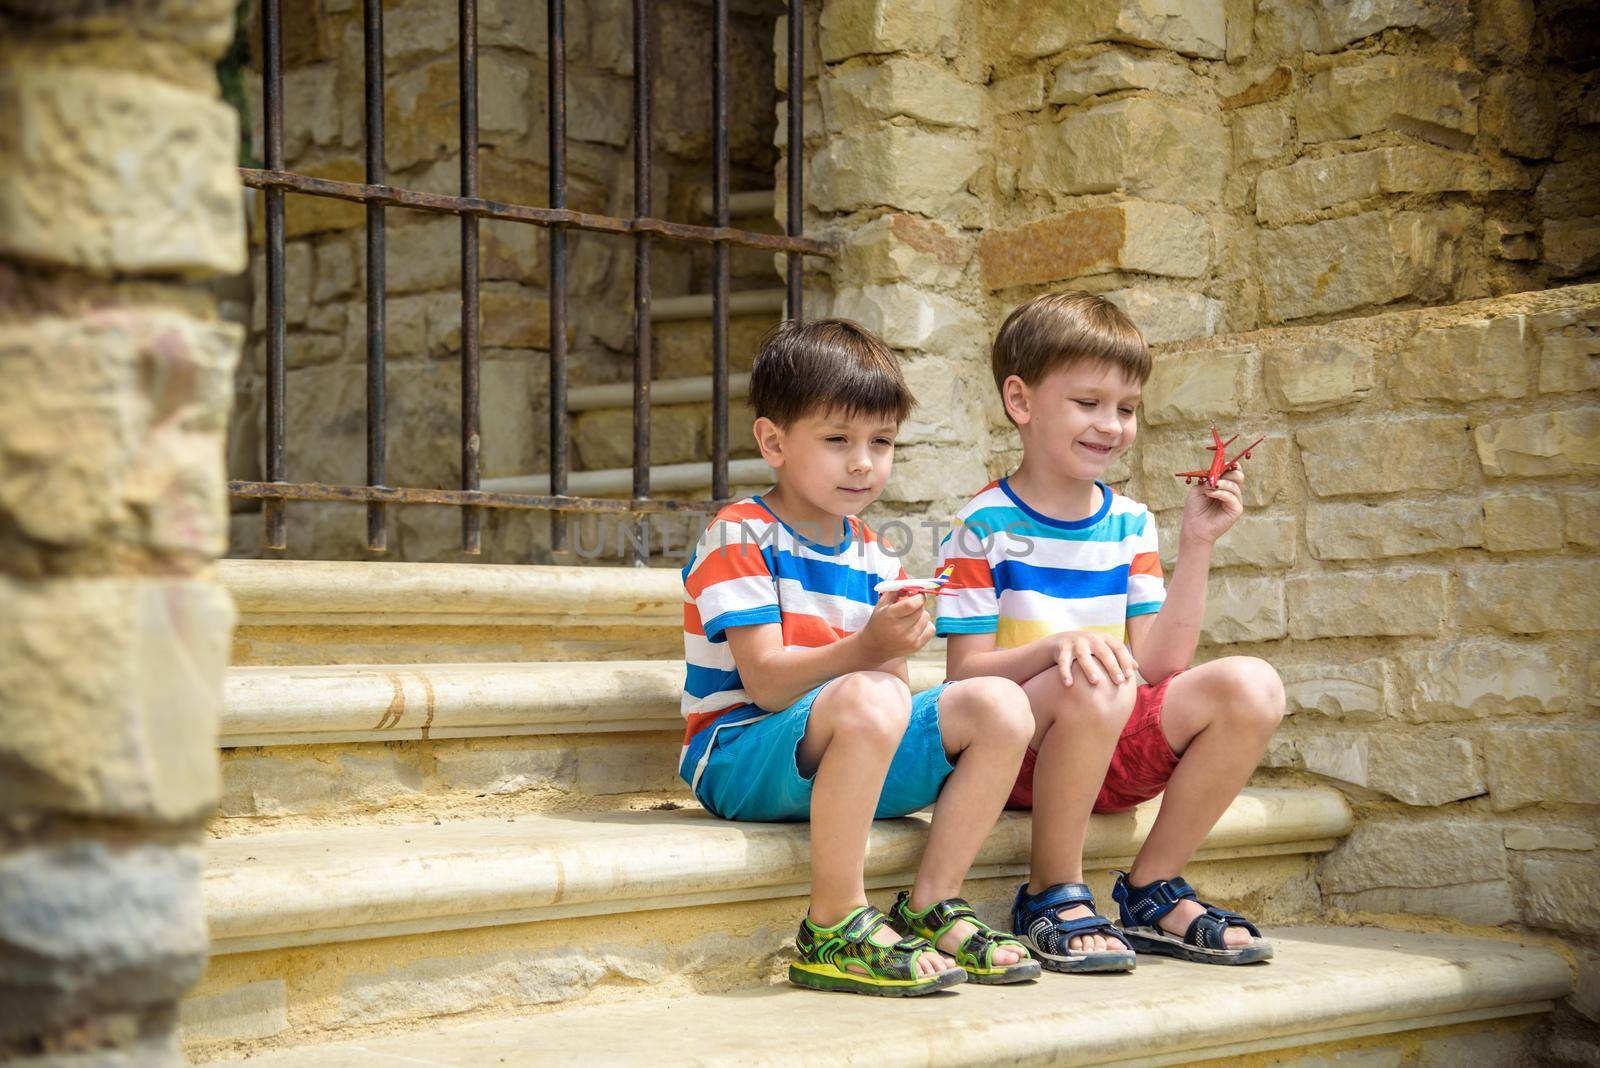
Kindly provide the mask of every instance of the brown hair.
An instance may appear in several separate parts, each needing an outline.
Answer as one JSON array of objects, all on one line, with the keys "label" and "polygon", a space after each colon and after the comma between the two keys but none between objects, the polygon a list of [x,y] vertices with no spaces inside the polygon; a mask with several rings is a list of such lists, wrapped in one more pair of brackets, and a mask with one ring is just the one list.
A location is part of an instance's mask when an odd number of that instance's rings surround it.
[{"label": "brown hair", "polygon": [[1122,310],[1103,297],[1079,290],[1040,295],[1012,310],[998,332],[990,356],[996,386],[1002,389],[1006,379],[1014,374],[1031,386],[1056,368],[1081,360],[1096,360],[1110,363],[1121,369],[1131,381],[1143,384],[1151,374],[1152,360],[1147,344],[1136,326]]},{"label": "brown hair", "polygon": [[751,373],[749,395],[756,417],[766,417],[784,429],[815,410],[836,410],[845,415],[876,414],[892,416],[897,424],[903,422],[915,403],[892,349],[880,338],[855,322],[843,319],[819,319],[804,323],[786,320],[765,337]]}]

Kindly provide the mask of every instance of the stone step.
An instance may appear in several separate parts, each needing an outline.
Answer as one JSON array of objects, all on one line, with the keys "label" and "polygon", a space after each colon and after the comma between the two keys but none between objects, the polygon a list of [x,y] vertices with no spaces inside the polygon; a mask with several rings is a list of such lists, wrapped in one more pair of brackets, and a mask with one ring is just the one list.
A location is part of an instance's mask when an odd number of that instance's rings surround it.
[{"label": "stone step", "polygon": [[[711,403],[714,380],[710,375],[653,381],[651,388],[652,406],[665,405]],[[631,407],[635,390],[631,382],[573,388],[568,394],[568,410],[572,412]],[[730,374],[728,382],[730,399],[742,399],[748,396],[750,377],[748,373]]]},{"label": "stone step", "polygon": [[450,1068],[505,1063],[773,1066],[841,1064],[867,1051],[877,1066],[1054,1065],[1169,1065],[1201,1062],[1238,1063],[1253,1054],[1270,1054],[1273,1065],[1481,1065],[1513,1063],[1522,1039],[1517,1032],[1571,990],[1571,971],[1557,952],[1505,942],[1371,929],[1305,927],[1272,930],[1278,953],[1272,963],[1237,970],[1145,957],[1132,975],[1101,979],[1046,974],[1039,982],[1009,987],[964,986],[945,994],[886,1005],[877,999],[826,996],[775,985],[738,992],[569,1008],[541,1014],[478,1021],[424,1032],[284,1050],[251,1058],[253,1064],[302,1068]]},{"label": "stone step", "polygon": [[[633,471],[631,467],[572,472],[568,475],[567,490],[568,495],[611,498],[632,497]],[[675,493],[710,488],[712,481],[712,464],[707,462],[652,465],[650,487],[653,494]],[[774,476],[771,468],[760,458],[730,459],[728,466],[730,491],[736,495],[745,491],[757,492],[773,484]],[[551,493],[549,472],[528,475],[508,476],[483,480],[482,487],[485,491],[542,495]]]}]

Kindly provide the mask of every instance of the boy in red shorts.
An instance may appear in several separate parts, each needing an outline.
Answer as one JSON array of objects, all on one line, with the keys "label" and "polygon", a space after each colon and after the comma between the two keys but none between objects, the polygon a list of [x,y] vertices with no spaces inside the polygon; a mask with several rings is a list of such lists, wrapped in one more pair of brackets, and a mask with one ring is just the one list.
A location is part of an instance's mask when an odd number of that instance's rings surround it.
[{"label": "boy in red shorts", "polygon": [[[952,596],[941,597],[937,633],[948,637],[947,678],[1001,676],[1023,684],[1036,724],[1009,807],[1033,809],[1032,873],[1013,904],[1013,927],[1046,967],[1065,972],[1127,971],[1139,950],[1221,965],[1266,960],[1272,947],[1243,916],[1201,902],[1179,873],[1258,764],[1284,709],[1284,690],[1275,669],[1257,657],[1225,657],[1188,670],[1198,640],[1212,546],[1243,512],[1240,471],[1229,472],[1214,488],[1199,482],[1185,500],[1177,565],[1164,589],[1154,519],[1144,506],[1112,492],[1101,478],[1135,440],[1137,407],[1152,364],[1147,346],[1134,324],[1108,300],[1072,291],[1031,299],[1008,316],[992,348],[993,373],[1008,416],[1017,427],[1025,450],[1017,472],[986,487],[962,511],[941,548],[940,565],[953,564]],[[1164,792],[1160,813],[1129,872],[1120,873],[1112,894],[1120,906],[1121,929],[1097,913],[1083,875],[1082,854],[1090,813],[1122,811]]]}]

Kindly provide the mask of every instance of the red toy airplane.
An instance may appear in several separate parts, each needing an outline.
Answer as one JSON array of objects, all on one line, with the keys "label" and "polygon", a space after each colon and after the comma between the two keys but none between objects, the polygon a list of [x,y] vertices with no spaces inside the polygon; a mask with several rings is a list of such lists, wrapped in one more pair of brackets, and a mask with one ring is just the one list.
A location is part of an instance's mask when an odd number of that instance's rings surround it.
[{"label": "red toy airplane", "polygon": [[1211,488],[1216,488],[1220,477],[1227,472],[1238,469],[1241,461],[1250,459],[1252,449],[1264,441],[1264,435],[1245,447],[1231,460],[1226,459],[1226,447],[1238,439],[1238,434],[1223,442],[1214,424],[1209,428],[1214,442],[1205,448],[1214,453],[1208,470],[1199,470],[1178,472],[1174,475],[1185,479],[1186,484],[1192,484],[1198,478]]}]

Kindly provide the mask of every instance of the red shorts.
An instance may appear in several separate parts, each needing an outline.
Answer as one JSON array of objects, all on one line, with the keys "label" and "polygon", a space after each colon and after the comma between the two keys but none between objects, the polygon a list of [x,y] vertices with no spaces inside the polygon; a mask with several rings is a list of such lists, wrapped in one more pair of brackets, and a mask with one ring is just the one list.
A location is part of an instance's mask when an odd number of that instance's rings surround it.
[{"label": "red shorts", "polygon": [[[1161,727],[1162,709],[1167,687],[1176,673],[1158,684],[1139,687],[1132,713],[1120,736],[1093,808],[1096,813],[1120,812],[1129,809],[1161,793],[1180,759],[1167,742]],[[1007,809],[1028,809],[1032,808],[1034,771],[1037,752],[1030,747],[1025,752],[1016,782],[1006,804]]]}]

